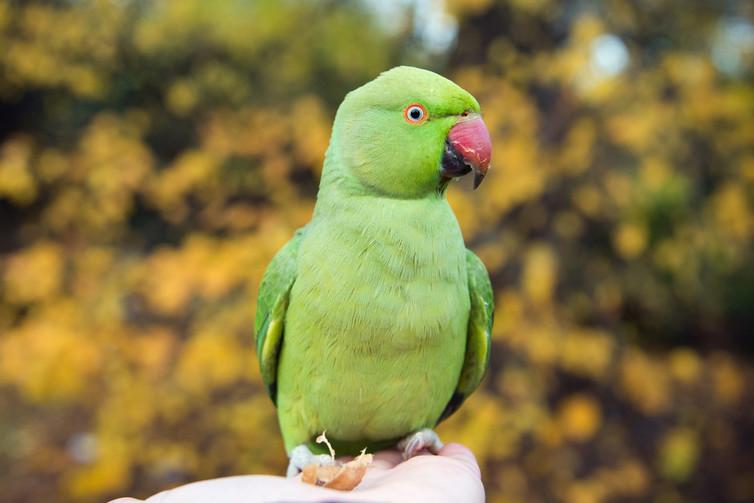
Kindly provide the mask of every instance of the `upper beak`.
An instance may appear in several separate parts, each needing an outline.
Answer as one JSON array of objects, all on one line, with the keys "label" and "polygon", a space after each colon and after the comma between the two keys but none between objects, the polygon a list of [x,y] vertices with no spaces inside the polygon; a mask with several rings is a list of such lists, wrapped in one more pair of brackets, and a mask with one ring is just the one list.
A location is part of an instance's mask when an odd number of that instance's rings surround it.
[{"label": "upper beak", "polygon": [[446,140],[445,151],[443,155],[441,174],[447,178],[462,176],[470,171],[474,171],[474,180],[473,184],[474,190],[480,185],[488,170],[491,156],[491,142],[489,133],[484,122],[478,113],[472,113],[460,117],[451,129]]}]

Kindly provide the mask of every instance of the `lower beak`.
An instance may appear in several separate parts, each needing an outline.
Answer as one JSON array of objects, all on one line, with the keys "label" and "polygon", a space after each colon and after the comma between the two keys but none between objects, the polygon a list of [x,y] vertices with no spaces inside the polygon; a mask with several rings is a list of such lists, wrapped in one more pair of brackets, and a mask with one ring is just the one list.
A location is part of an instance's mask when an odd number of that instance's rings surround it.
[{"label": "lower beak", "polygon": [[459,177],[473,171],[474,175],[473,186],[475,190],[481,183],[489,168],[491,153],[491,142],[489,133],[484,122],[479,114],[473,113],[461,117],[451,129],[446,139],[442,162],[441,175],[446,178]]}]

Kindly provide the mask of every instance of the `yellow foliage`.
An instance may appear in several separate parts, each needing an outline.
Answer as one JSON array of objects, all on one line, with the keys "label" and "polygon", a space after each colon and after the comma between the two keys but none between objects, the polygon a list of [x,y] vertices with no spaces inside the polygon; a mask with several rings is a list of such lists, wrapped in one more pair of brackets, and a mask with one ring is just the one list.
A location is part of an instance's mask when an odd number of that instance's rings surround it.
[{"label": "yellow foliage", "polygon": [[41,315],[39,321],[30,321],[6,333],[0,341],[0,380],[15,385],[33,402],[42,402],[72,399],[87,392],[91,385],[90,379],[101,369],[103,357],[101,349],[87,341],[86,334],[81,331],[70,304],[66,303],[51,304],[47,309],[51,312],[49,320]]},{"label": "yellow foliage", "polygon": [[729,356],[722,354],[715,354],[711,362],[712,383],[715,389],[715,395],[717,399],[722,405],[734,407],[740,405],[740,401],[743,396],[745,388],[744,378],[738,370]]},{"label": "yellow foliage", "polygon": [[576,394],[568,397],[560,404],[558,415],[558,420],[561,430],[566,438],[576,441],[582,442],[587,440],[593,436],[601,424],[601,410],[595,398],[585,394]]},{"label": "yellow foliage", "polygon": [[623,257],[627,259],[631,259],[637,257],[646,248],[647,240],[647,233],[642,227],[636,224],[623,224],[617,230],[614,239],[615,247],[618,253]]},{"label": "yellow foliage", "polygon": [[687,480],[692,472],[697,462],[699,454],[698,440],[694,431],[687,428],[680,427],[669,431],[663,439],[660,447],[659,460],[661,473],[668,478],[679,481]]},{"label": "yellow foliage", "polygon": [[61,285],[64,264],[60,247],[56,243],[40,241],[33,245],[13,255],[8,258],[3,271],[3,293],[7,301],[17,304],[24,304],[48,300],[54,297],[59,291]]},{"label": "yellow foliage", "polygon": [[717,228],[725,234],[729,235],[733,239],[739,241],[745,241],[750,240],[754,231],[754,218],[744,188],[738,185],[732,185],[722,186],[713,197],[713,206],[714,218]]},{"label": "yellow foliage", "polygon": [[578,209],[582,211],[587,216],[592,217],[596,217],[598,213],[602,210],[603,200],[601,195],[597,189],[591,186],[583,186],[574,193],[574,203]]},{"label": "yellow foliage", "polygon": [[29,168],[29,163],[32,152],[32,143],[29,138],[21,137],[16,137],[5,142],[0,149],[0,195],[22,204],[33,201],[37,193],[36,181]]},{"label": "yellow foliage", "polygon": [[696,353],[687,349],[677,349],[671,353],[669,362],[673,376],[682,383],[691,385],[699,378],[702,368],[702,363]]},{"label": "yellow foliage", "polygon": [[660,363],[632,348],[623,357],[620,364],[622,390],[638,409],[649,415],[655,415],[666,411],[670,404],[668,395],[669,391],[668,377]]},{"label": "yellow foliage", "polygon": [[98,494],[116,489],[124,489],[129,482],[129,465],[128,460],[114,456],[108,458],[107,462],[100,462],[82,469],[77,470],[69,475],[62,484],[64,490],[74,498],[87,498],[94,494]]},{"label": "yellow foliage", "polygon": [[540,244],[536,244],[527,252],[523,277],[523,290],[532,302],[541,304],[550,301],[557,281],[557,264],[556,259],[551,249],[545,245]]},{"label": "yellow foliage", "polygon": [[603,333],[597,331],[580,329],[568,332],[563,339],[563,345],[560,351],[562,365],[566,369],[574,373],[598,378],[602,377],[607,370],[613,355],[613,347],[614,343],[609,334]]},{"label": "yellow foliage", "polygon": [[244,353],[243,349],[236,341],[215,333],[196,334],[185,346],[179,358],[176,370],[176,382],[194,393],[204,392],[236,382],[242,374],[243,367],[248,366],[249,358]]}]

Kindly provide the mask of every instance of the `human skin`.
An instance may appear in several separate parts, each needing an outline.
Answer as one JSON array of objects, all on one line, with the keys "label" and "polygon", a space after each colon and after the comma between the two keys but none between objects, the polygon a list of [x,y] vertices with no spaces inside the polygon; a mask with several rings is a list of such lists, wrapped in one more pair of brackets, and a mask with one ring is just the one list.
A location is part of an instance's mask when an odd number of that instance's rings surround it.
[{"label": "human skin", "polygon": [[[472,452],[461,444],[448,444],[436,455],[420,455],[402,463],[402,453],[395,450],[378,452],[364,479],[356,489],[350,492],[342,492],[302,483],[300,477],[288,478],[265,475],[252,475],[228,477],[192,483],[156,494],[144,501],[148,503],[207,503],[219,501],[226,503],[256,503],[273,501],[318,502],[459,502],[480,503],[484,501],[484,490],[480,476],[480,469]],[[134,503],[143,501],[131,498],[120,498],[109,503]]]}]

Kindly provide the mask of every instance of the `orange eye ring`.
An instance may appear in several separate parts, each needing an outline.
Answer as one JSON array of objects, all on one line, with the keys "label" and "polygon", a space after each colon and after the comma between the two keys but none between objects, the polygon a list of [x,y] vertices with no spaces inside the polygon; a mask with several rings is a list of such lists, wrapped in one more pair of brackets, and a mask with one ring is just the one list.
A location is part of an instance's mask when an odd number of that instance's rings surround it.
[{"label": "orange eye ring", "polygon": [[430,117],[426,109],[422,104],[418,103],[412,103],[407,106],[403,111],[404,120],[408,123],[412,125],[421,125]]}]

